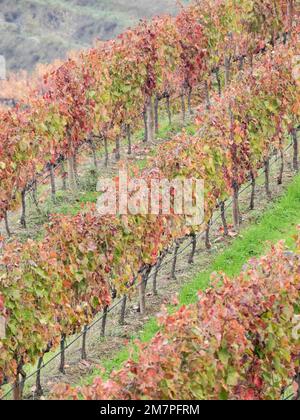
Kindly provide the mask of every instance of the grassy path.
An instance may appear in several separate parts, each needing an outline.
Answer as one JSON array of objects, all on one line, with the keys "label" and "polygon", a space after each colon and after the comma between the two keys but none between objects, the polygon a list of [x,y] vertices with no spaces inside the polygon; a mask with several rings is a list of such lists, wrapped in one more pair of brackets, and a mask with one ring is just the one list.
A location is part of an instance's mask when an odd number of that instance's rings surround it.
[{"label": "grassy path", "polygon": [[[240,236],[232,242],[225,251],[216,256],[208,268],[194,277],[191,281],[184,285],[179,293],[180,305],[189,304],[195,301],[197,297],[197,293],[199,289],[205,290],[209,285],[211,272],[221,271],[232,277],[239,274],[243,266],[249,259],[262,255],[274,244],[280,240],[286,240],[287,246],[292,246],[293,241],[292,236],[297,232],[297,227],[300,223],[300,174],[294,178],[294,179],[283,196],[271,204],[266,212],[259,218],[257,222],[242,230]],[[133,340],[137,338],[144,342],[149,341],[159,329],[155,318],[151,318],[144,327],[143,332],[136,336],[132,337],[132,341],[111,360],[106,360],[101,363],[106,370],[105,376],[108,377],[112,370],[119,369],[124,361],[128,359],[134,347]],[[96,375],[100,375],[97,369],[90,375],[82,379],[82,384],[91,383]]]}]

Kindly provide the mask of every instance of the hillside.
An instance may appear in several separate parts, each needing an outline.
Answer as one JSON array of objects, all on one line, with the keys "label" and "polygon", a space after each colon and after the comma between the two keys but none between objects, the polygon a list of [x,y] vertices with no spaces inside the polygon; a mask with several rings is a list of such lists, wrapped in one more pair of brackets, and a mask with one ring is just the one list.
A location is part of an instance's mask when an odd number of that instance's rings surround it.
[{"label": "hillside", "polygon": [[176,13],[176,0],[133,0],[129,2],[124,0],[0,0],[0,54],[6,57],[8,70],[15,71],[22,69],[30,70],[39,62],[50,62],[56,58],[62,58],[68,50],[89,46],[95,38],[106,39],[111,39],[121,32],[127,27],[135,23],[142,18],[148,18],[160,13]]},{"label": "hillside", "polygon": [[[48,66],[38,65],[31,74],[24,71],[9,76],[0,85],[0,188],[0,400],[35,400],[52,398],[108,401],[125,400],[132,405],[129,417],[142,412],[129,400],[140,400],[148,414],[145,401],[219,400],[287,400],[300,398],[300,270],[300,162],[300,80],[298,68],[300,17],[299,0],[199,0],[176,13],[143,20],[115,40],[88,44],[84,39],[85,30],[75,38],[76,18],[82,25],[84,11],[90,13],[89,29],[98,16],[95,3],[55,2],[51,12],[63,14],[48,24],[56,38],[81,48],[68,58]],[[42,16],[36,12],[5,14],[3,19],[31,24],[30,45],[40,46],[35,56],[13,49],[10,56],[42,63],[41,49],[50,51],[40,39],[46,39],[44,22],[49,18],[46,0],[37,0]],[[62,42],[58,42],[55,56],[62,55]],[[168,414],[159,409],[152,414]]]}]

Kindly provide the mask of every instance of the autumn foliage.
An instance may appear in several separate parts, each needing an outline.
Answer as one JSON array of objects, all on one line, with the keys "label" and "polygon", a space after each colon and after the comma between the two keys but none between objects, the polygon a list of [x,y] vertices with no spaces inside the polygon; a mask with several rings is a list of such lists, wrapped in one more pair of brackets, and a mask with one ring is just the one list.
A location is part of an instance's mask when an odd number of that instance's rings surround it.
[{"label": "autumn foliage", "polygon": [[264,2],[244,0],[239,2],[224,0],[209,0],[196,3],[185,9],[175,18],[167,16],[141,23],[137,28],[128,30],[115,41],[100,43],[88,51],[73,54],[66,62],[38,68],[32,77],[11,77],[11,81],[5,82],[3,87],[4,91],[18,92],[17,107],[1,111],[0,140],[0,218],[5,217],[5,213],[20,203],[21,195],[46,167],[64,158],[69,160],[69,179],[71,188],[75,186],[74,160],[80,146],[95,135],[101,138],[101,148],[104,140],[118,141],[124,125],[133,124],[135,117],[145,112],[147,139],[153,139],[153,98],[163,98],[175,93],[188,96],[197,83],[206,81],[209,89],[211,71],[217,72],[219,79],[222,65],[226,68],[226,84],[230,78],[229,74],[237,70],[236,61],[252,60],[253,55],[271,41],[275,42],[277,38],[290,32],[298,12],[294,0],[281,0]]},{"label": "autumn foliage", "polygon": [[[266,43],[292,28],[287,23],[292,9],[286,7],[293,2],[276,1],[276,20],[273,5],[262,10],[259,2],[250,2],[243,0],[239,16],[233,12],[235,1],[204,2],[204,10],[200,4],[184,10],[177,18],[157,18],[123,34],[117,41],[102,44],[64,63],[44,78],[42,91],[31,97],[28,102],[0,114],[0,213],[1,217],[18,202],[20,194],[39,172],[62,156],[69,160],[70,180],[74,182],[74,157],[80,146],[92,134],[115,139],[120,133],[122,124],[131,123],[134,115],[149,106],[155,96],[166,92],[188,90],[226,61],[234,61],[236,54],[250,55],[253,59],[243,71],[234,72],[231,65],[230,82],[221,96],[211,94],[211,107],[200,107],[197,117],[199,132],[193,137],[183,133],[158,148],[157,159],[140,175],[147,181],[153,176],[172,180],[178,177],[196,177],[205,181],[205,221],[204,225],[187,228],[185,218],[174,214],[154,216],[102,217],[91,207],[75,216],[53,215],[49,224],[46,236],[42,241],[29,241],[24,244],[14,240],[4,246],[0,259],[0,312],[6,320],[6,337],[0,341],[0,383],[5,376],[11,382],[16,381],[26,364],[34,364],[50,346],[54,349],[62,337],[79,331],[92,320],[96,313],[110,304],[112,296],[130,293],[132,286],[140,280],[142,271],[155,265],[161,253],[177,240],[205,229],[217,204],[235,193],[247,178],[265,164],[273,153],[282,151],[286,144],[286,137],[299,125],[299,88],[293,75],[292,59],[299,50],[297,26],[283,45],[270,46]],[[285,302],[280,283],[274,278],[274,286],[254,271],[262,285],[257,290],[258,302],[245,301],[247,313],[238,313],[243,297],[256,292],[250,282],[248,291],[242,275],[240,287],[236,281],[236,294],[226,279],[222,290],[228,297],[236,318],[231,329],[224,331],[231,340],[223,353],[224,375],[215,385],[219,369],[209,360],[205,388],[198,387],[199,377],[195,381],[195,389],[182,390],[181,398],[195,395],[212,398],[222,395],[226,397],[249,396],[253,389],[249,385],[252,370],[266,382],[253,349],[255,338],[244,337],[242,325],[247,331],[262,334],[255,322],[269,308],[275,318]],[[183,310],[178,318],[174,317],[174,327],[183,328],[189,317],[197,324],[195,314],[202,308],[192,307]],[[171,375],[169,389],[174,399],[185,374],[172,381]],[[218,295],[216,291],[201,298],[209,308]],[[180,350],[170,370],[181,371]],[[283,373],[290,377],[294,368],[291,362],[289,371],[284,364],[279,384],[283,382]],[[244,360],[239,352],[251,344],[249,360]],[[133,399],[144,393],[139,386],[126,396]],[[267,385],[252,397],[271,396]],[[220,344],[208,336],[213,351],[221,351]],[[245,326],[245,319],[251,314],[254,323]],[[292,300],[294,291],[292,281],[285,286],[290,289]],[[227,40],[228,28],[232,28],[233,39]],[[232,346],[235,339],[240,341],[240,349]],[[236,356],[236,360],[226,353],[226,349]],[[205,321],[205,314],[200,312],[199,319]],[[270,292],[277,300],[269,302]],[[158,346],[165,346],[158,335]],[[169,354],[172,358],[174,349],[171,345]],[[251,21],[242,19],[244,12]],[[210,328],[222,328],[220,323]],[[245,49],[250,38],[249,51]],[[274,250],[274,256],[283,252]],[[282,269],[287,269],[283,260]]]},{"label": "autumn foliage", "polygon": [[175,314],[169,315],[165,309],[159,318],[160,331],[149,344],[138,344],[138,361],[128,360],[120,371],[112,374],[111,379],[107,381],[97,378],[92,385],[75,389],[67,385],[56,386],[55,396],[59,398],[83,398],[87,400],[121,399],[179,400],[188,399],[273,400],[280,399],[285,388],[290,386],[299,371],[300,340],[295,331],[295,320],[299,311],[300,271],[300,251],[298,238],[297,252],[286,252],[283,242],[273,247],[269,254],[259,260],[252,260],[241,274],[233,280],[221,274],[213,275],[211,288],[205,292],[199,292],[198,303],[187,307],[181,307]]},{"label": "autumn foliage", "polygon": [[[185,217],[173,214],[154,216],[144,215],[121,217],[102,217],[91,207],[75,216],[56,215],[52,217],[46,237],[41,242],[29,241],[24,244],[13,241],[6,245],[1,260],[2,266],[0,292],[3,297],[7,324],[7,337],[1,341],[2,352],[0,371],[7,376],[14,377],[20,367],[27,363],[34,363],[37,357],[41,357],[50,342],[54,347],[61,336],[75,333],[92,320],[96,312],[110,303],[112,294],[122,295],[128,293],[144,268],[154,266],[163,250],[168,248],[174,241],[188,235],[192,231],[203,231],[206,225],[187,227]],[[244,182],[251,168],[257,170],[263,163],[267,154],[281,145],[280,139],[289,131],[290,117],[293,113],[296,94],[295,82],[291,75],[290,55],[293,51],[293,47],[281,47],[274,53],[264,56],[254,71],[237,78],[228,89],[223,98],[217,100],[209,113],[201,112],[201,131],[195,138],[184,134],[161,146],[152,168],[147,168],[141,175],[146,180],[155,177],[173,179],[179,176],[194,176],[205,181],[205,221],[208,222],[219,200],[231,195],[233,177],[237,177],[238,186]],[[231,99],[234,119],[224,117],[229,96]],[[260,128],[255,125],[255,117],[260,114]],[[249,88],[245,92],[242,88],[246,82]],[[269,129],[272,137],[265,136]],[[235,154],[231,153],[231,147],[235,147]],[[277,89],[269,90],[274,85]]]}]

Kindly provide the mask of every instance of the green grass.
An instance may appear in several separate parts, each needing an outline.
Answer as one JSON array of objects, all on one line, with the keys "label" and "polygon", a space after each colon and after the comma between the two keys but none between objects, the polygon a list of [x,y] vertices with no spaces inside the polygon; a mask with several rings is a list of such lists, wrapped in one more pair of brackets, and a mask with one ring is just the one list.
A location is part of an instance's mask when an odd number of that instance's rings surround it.
[{"label": "green grass", "polygon": [[78,193],[78,195],[68,202],[67,201],[69,194],[61,191],[57,198],[57,204],[49,203],[49,213],[53,214],[57,214],[72,215],[74,216],[78,214],[86,204],[92,203],[96,203],[97,199],[99,196],[99,192],[90,191]]},{"label": "green grass", "polygon": [[221,271],[232,277],[239,274],[245,262],[266,252],[270,246],[280,240],[285,240],[289,247],[293,247],[293,240],[292,236],[296,233],[297,224],[300,224],[300,176],[298,175],[289,187],[285,195],[278,201],[272,204],[266,213],[264,213],[257,223],[249,227],[243,231],[241,237],[237,238],[228,249],[215,258],[214,262],[207,271],[198,275],[190,284],[185,286],[181,291],[180,302],[184,304],[195,301],[195,291],[207,287],[211,273]]},{"label": "green grass", "polygon": [[[182,287],[179,295],[180,305],[187,305],[196,301],[197,291],[204,290],[209,286],[211,273],[221,271],[232,277],[239,274],[243,266],[250,258],[257,257],[266,253],[270,246],[280,240],[285,240],[289,247],[293,247],[293,241],[292,237],[296,232],[297,225],[300,224],[300,174],[294,178],[283,196],[279,199],[271,203],[268,208],[262,215],[257,217],[256,222],[242,230],[239,238],[234,239],[231,245],[225,250],[216,256],[208,268],[197,275]],[[159,330],[155,317],[152,317],[145,325],[142,332],[132,336],[129,344],[110,359],[102,360],[101,364],[105,369],[105,374],[96,369],[89,375],[82,378],[80,385],[92,383],[94,378],[100,375],[107,379],[113,370],[117,370],[121,368],[122,364],[132,356],[136,358],[136,348],[133,341],[137,338],[143,342],[149,342]],[[95,200],[87,191],[79,200],[89,202]],[[51,352],[45,356],[44,362],[47,362],[55,353]],[[29,375],[37,367],[27,367],[26,371]],[[63,201],[66,197],[60,192],[59,200]],[[63,203],[61,203],[61,211],[63,211]],[[27,391],[30,392],[29,388],[25,387]],[[66,214],[70,209],[66,208]],[[175,310],[173,307],[169,310]],[[68,202],[64,205],[68,206]]]},{"label": "green grass", "polygon": [[[221,271],[232,277],[239,274],[244,264],[251,258],[260,256],[267,252],[271,245],[281,240],[285,240],[289,247],[293,247],[293,241],[292,237],[296,234],[298,224],[300,224],[300,175],[297,175],[289,186],[283,197],[272,203],[264,214],[258,219],[256,223],[242,230],[240,237],[234,240],[232,244],[223,252],[216,257],[206,271],[200,273],[191,281],[182,287],[180,294],[180,305],[186,305],[195,302],[197,298],[197,293],[200,289],[204,290],[209,286],[211,273]],[[104,360],[101,364],[106,370],[104,377],[108,378],[112,370],[119,369],[124,362],[134,353],[135,347],[132,341],[128,346],[123,349],[114,357],[110,360]],[[155,318],[151,318],[146,324],[143,331],[137,336],[133,336],[132,340],[138,338],[143,342],[149,342],[159,329]],[[85,378],[82,383],[87,384],[92,382],[95,376],[100,375],[100,373],[97,369],[93,374]]]}]

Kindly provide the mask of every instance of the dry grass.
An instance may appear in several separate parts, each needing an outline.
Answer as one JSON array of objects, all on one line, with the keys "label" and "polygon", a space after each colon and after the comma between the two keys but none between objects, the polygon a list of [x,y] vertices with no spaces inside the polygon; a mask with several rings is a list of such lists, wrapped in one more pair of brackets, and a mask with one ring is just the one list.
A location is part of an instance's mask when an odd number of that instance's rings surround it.
[{"label": "dry grass", "polygon": [[157,1],[143,0],[24,0],[3,0],[1,4],[0,19],[0,50],[7,60],[8,70],[15,71],[22,69],[32,70],[35,65],[40,62],[47,63],[57,58],[63,58],[68,50],[87,47],[97,38],[104,39],[111,39],[128,27],[136,23],[140,18],[148,18],[160,13],[176,13],[176,0],[161,0]]}]

